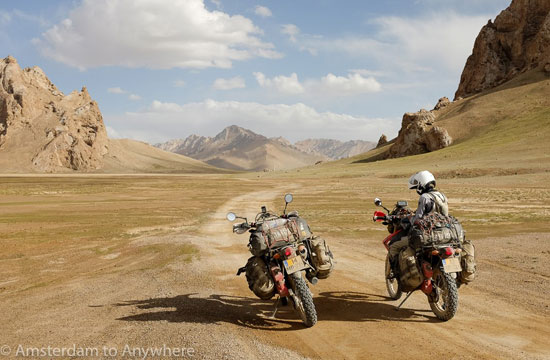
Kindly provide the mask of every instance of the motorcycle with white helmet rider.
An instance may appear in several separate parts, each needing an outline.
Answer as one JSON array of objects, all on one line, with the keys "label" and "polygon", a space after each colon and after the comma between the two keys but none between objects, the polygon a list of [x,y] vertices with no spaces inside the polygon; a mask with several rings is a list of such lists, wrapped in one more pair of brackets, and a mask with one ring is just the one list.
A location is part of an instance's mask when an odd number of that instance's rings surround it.
[{"label": "motorcycle with white helmet rider", "polygon": [[389,245],[389,250],[390,262],[395,265],[398,255],[402,248],[407,247],[409,243],[407,233],[410,227],[409,225],[413,224],[424,216],[432,212],[438,212],[448,216],[448,202],[445,195],[435,189],[436,185],[436,181],[434,175],[430,172],[425,170],[417,173],[411,176],[408,183],[410,190],[415,189],[420,196],[415,214],[408,225],[406,220],[402,224],[406,231],[401,232],[402,236],[396,236]]}]

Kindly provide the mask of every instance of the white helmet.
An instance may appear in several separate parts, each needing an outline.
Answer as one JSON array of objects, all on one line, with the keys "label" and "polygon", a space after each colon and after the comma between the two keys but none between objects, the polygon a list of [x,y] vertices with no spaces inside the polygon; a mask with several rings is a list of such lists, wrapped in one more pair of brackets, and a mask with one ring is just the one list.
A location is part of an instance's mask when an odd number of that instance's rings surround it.
[{"label": "white helmet", "polygon": [[417,173],[411,176],[409,180],[409,189],[416,189],[418,194],[421,194],[427,190],[431,187],[432,188],[436,186],[436,181],[434,175],[428,171],[424,170]]}]

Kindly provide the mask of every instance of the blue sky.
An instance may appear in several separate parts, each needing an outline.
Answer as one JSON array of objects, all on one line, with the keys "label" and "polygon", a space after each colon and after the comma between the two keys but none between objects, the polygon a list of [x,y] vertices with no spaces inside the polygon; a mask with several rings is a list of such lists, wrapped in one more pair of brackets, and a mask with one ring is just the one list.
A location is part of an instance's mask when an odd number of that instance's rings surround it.
[{"label": "blue sky", "polygon": [[21,0],[16,2],[1,0],[0,5],[0,56],[14,55],[22,67],[38,65],[64,93],[86,86],[99,105],[110,136],[135,138],[153,143],[195,134],[212,136],[228,125],[236,124],[268,136],[283,136],[293,141],[309,138],[324,138],[377,140],[382,132],[393,138],[397,133],[403,113],[431,107],[443,96],[453,97],[465,62],[481,27],[509,5],[510,0],[411,0],[355,1],[303,0],[298,1],[200,0]]}]

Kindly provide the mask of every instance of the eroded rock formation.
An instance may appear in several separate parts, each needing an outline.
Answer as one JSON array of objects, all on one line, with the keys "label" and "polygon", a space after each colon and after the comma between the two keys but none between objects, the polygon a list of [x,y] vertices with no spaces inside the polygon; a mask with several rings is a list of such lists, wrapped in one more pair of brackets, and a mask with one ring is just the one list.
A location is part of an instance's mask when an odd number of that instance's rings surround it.
[{"label": "eroded rock formation", "polygon": [[455,98],[466,97],[494,87],[508,81],[518,74],[531,69],[542,68],[550,61],[550,0],[513,0],[510,6],[497,16],[494,22],[490,21],[481,30],[475,42],[473,51],[466,63]]},{"label": "eroded rock formation", "polygon": [[405,113],[402,120],[402,125],[395,142],[389,150],[389,157],[400,157],[424,153],[441,149],[448,146],[452,143],[452,139],[449,135],[446,129],[434,125],[435,115],[431,112],[423,109],[416,113]]},{"label": "eroded rock formation", "polygon": [[65,96],[47,77],[39,67],[21,69],[14,57],[8,57],[0,61],[0,157],[12,157],[19,168],[43,172],[55,172],[67,170],[89,171],[101,168],[103,164],[103,155],[107,154],[108,139],[102,116],[96,102],[92,100],[86,88],[79,92],[75,91]]}]

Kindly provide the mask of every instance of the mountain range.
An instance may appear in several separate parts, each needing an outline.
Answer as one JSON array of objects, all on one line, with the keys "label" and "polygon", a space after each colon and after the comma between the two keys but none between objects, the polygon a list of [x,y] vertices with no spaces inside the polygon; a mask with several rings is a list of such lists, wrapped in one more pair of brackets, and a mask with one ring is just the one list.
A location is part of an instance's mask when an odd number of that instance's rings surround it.
[{"label": "mountain range", "polygon": [[224,171],[184,156],[162,151],[147,144],[132,140],[119,140],[109,139],[98,104],[92,98],[84,86],[81,91],[74,91],[66,95],[53,84],[39,67],[21,68],[15,58],[9,56],[0,60],[0,173],[36,173],[99,172],[121,173],[136,172],[165,172],[208,173]]},{"label": "mountain range", "polygon": [[214,137],[191,135],[184,139],[177,139],[154,145],[162,150],[169,151],[203,161],[213,166],[236,170],[252,170],[256,171],[289,169],[314,164],[320,161],[328,161],[353,156],[374,148],[376,144],[372,142],[357,140],[345,142],[329,139],[312,139],[301,141],[293,144],[283,137],[269,138],[238,126],[233,125],[224,129]]}]

